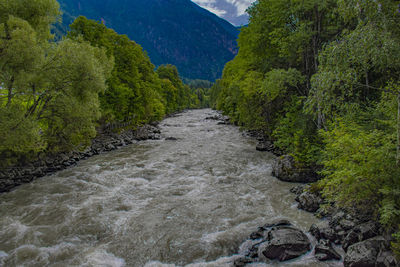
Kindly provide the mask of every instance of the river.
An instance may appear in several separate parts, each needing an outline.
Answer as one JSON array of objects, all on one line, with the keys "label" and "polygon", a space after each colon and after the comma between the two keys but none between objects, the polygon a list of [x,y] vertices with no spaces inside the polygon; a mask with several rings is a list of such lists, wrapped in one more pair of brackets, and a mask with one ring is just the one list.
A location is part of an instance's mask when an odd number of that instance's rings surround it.
[{"label": "river", "polygon": [[[236,126],[218,125],[216,121],[204,119],[208,116],[216,115],[215,111],[206,109],[188,111],[164,120],[160,125],[163,137],[174,137],[178,140],[144,141],[82,161],[76,166],[22,186],[11,192],[0,195],[0,266],[184,266],[228,266],[231,260],[228,256],[236,252],[238,245],[257,227],[277,218],[288,218],[295,226],[305,231],[317,220],[312,214],[297,209],[293,195],[289,191],[293,184],[282,182],[271,176],[271,164],[275,158],[271,153],[255,151],[255,140],[243,135]],[[288,263],[274,263],[273,266],[330,266],[326,263],[319,263],[309,254]]]}]

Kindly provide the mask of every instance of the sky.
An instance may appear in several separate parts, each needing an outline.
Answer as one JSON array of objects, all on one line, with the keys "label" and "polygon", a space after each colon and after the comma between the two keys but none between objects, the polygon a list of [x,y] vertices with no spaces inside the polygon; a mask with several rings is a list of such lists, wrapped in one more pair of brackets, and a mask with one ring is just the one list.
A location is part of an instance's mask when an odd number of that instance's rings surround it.
[{"label": "sky", "polygon": [[193,2],[206,9],[227,20],[236,26],[240,26],[246,24],[248,20],[248,16],[245,10],[256,0],[192,0]]}]

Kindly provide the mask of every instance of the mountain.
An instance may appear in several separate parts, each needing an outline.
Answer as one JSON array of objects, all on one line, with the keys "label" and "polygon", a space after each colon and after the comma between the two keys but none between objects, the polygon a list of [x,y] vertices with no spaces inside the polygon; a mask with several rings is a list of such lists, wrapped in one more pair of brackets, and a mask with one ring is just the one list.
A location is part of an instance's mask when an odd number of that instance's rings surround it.
[{"label": "mountain", "polygon": [[236,26],[242,26],[248,24],[249,17],[245,10],[256,0],[191,0],[200,6],[216,14],[220,17],[228,21]]},{"label": "mountain", "polygon": [[177,66],[181,76],[187,78],[208,80],[213,81],[221,76],[224,65],[236,55],[237,51],[236,39],[239,31],[231,24],[197,5],[189,0],[67,0],[59,0],[63,13],[63,24],[61,28],[65,30],[77,16],[82,15],[94,20],[101,21],[108,27],[121,34],[126,34],[146,50],[152,62],[157,66],[161,64],[172,64]]}]

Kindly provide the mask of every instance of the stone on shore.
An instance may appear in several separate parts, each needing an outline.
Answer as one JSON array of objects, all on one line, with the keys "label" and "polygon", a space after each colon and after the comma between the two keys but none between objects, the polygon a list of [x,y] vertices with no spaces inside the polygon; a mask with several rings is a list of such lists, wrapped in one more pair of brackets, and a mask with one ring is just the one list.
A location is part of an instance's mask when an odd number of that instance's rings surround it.
[{"label": "stone on shore", "polygon": [[315,171],[310,168],[301,168],[296,166],[295,161],[293,157],[289,155],[285,155],[280,157],[273,163],[272,168],[272,174],[282,181],[291,182],[307,183],[314,182],[318,180],[318,176]]}]

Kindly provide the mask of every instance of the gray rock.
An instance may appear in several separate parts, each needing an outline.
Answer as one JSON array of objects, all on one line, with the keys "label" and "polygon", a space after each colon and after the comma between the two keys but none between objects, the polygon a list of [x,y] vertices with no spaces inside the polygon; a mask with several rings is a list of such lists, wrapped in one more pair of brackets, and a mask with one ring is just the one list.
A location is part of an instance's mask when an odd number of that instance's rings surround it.
[{"label": "gray rock", "polygon": [[244,257],[240,257],[234,260],[233,266],[236,267],[243,267],[250,263],[254,262],[253,261],[251,258],[243,256]]},{"label": "gray rock", "polygon": [[323,240],[318,241],[320,242],[316,245],[315,250],[315,256],[318,260],[322,261],[331,260],[340,260],[341,258],[340,254],[333,248],[330,241],[321,239]]},{"label": "gray rock", "polygon": [[256,150],[259,151],[272,151],[274,150],[274,146],[271,141],[267,141],[261,140],[263,141],[259,141],[256,147]]},{"label": "gray rock", "polygon": [[382,246],[385,242],[384,238],[380,236],[380,237],[371,238],[361,242],[354,244],[349,247],[344,260],[344,267],[376,267],[377,258]]},{"label": "gray rock", "polygon": [[292,227],[284,226],[279,226],[271,229],[268,233],[266,242],[262,243],[258,249],[258,253],[259,257],[262,256],[272,260],[286,261],[300,256],[308,252],[311,248],[311,243],[307,236],[300,230]]},{"label": "gray rock", "polygon": [[310,227],[310,231],[311,233],[317,240],[324,239],[330,240],[332,242],[337,243],[338,237],[337,232],[333,229],[331,227],[328,221],[321,221],[320,223],[314,224]]},{"label": "gray rock", "polygon": [[296,166],[295,161],[293,157],[289,155],[284,155],[279,158],[273,163],[272,168],[272,172],[274,176],[283,181],[292,182],[297,182],[306,183],[318,181],[318,177],[314,171],[308,168],[300,168]]},{"label": "gray rock", "polygon": [[394,267],[399,266],[400,262],[398,262],[392,251],[381,251],[377,258],[376,265],[378,267],[382,266],[387,267]]},{"label": "gray rock", "polygon": [[308,191],[306,191],[302,193],[295,199],[299,202],[298,207],[298,208],[311,212],[316,212],[319,208],[320,206],[323,202],[322,198],[315,194]]},{"label": "gray rock", "polygon": [[243,243],[242,243],[239,249],[239,254],[253,259],[258,257],[258,249],[260,245],[261,244],[266,241],[262,240],[247,240]]},{"label": "gray rock", "polygon": [[347,231],[352,229],[356,226],[354,222],[346,219],[342,219],[339,223],[340,227],[341,226],[343,230]]},{"label": "gray rock", "polygon": [[304,191],[306,187],[306,185],[297,185],[299,186],[292,187],[290,190],[290,192],[296,195],[297,197],[301,195]]},{"label": "gray rock", "polygon": [[352,245],[356,243],[373,237],[378,235],[379,233],[377,225],[373,222],[371,221],[358,225],[351,230],[344,239],[343,242],[342,246],[345,251]]},{"label": "gray rock", "polygon": [[267,223],[263,226],[261,227],[265,230],[269,228],[281,226],[289,226],[293,225],[288,220],[284,219],[278,219],[276,220],[275,220],[269,223]]}]

